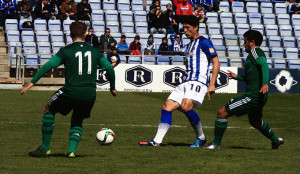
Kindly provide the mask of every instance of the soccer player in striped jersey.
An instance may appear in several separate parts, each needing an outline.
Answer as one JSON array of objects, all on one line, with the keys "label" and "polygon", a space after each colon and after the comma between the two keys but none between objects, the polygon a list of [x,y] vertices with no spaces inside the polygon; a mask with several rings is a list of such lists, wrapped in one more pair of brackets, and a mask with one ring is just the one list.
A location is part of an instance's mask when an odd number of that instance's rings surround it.
[{"label": "soccer player in striped jersey", "polygon": [[[198,31],[199,27],[199,23],[197,17],[193,16],[189,16],[184,18],[183,26],[185,34],[192,41],[187,45],[186,68],[186,74],[184,78],[184,82],[176,87],[170,95],[162,107],[161,115],[161,119],[159,123],[157,133],[153,140],[143,142],[139,142],[139,145],[144,146],[160,146],[164,137],[171,126],[172,120],[172,112],[178,109],[186,115],[195,131],[196,135],[196,138],[193,144],[188,147],[198,147],[202,146],[206,143],[206,139],[202,129],[202,127],[199,116],[197,114],[193,109],[194,107],[198,107],[202,105],[206,93],[208,94],[208,98],[210,101],[210,94],[215,91],[215,82],[219,72],[220,64],[216,51],[211,41],[199,35]],[[212,61],[213,67],[211,79],[209,83],[209,72],[210,74],[209,66]]]},{"label": "soccer player in striped jersey", "polygon": [[70,26],[71,35],[73,43],[60,49],[35,75],[29,84],[25,85],[21,91],[22,95],[29,89],[46,73],[53,68],[55,68],[62,64],[65,66],[65,85],[56,92],[51,98],[46,106],[42,122],[42,145],[35,150],[29,153],[30,156],[37,157],[47,157],[50,153],[50,143],[54,127],[54,114],[59,113],[66,116],[72,109],[71,125],[69,137],[69,148],[67,154],[69,158],[75,158],[76,150],[78,144],[81,138],[82,132],[82,123],[85,118],[89,118],[91,110],[93,107],[96,97],[96,86],[97,66],[99,65],[102,69],[107,71],[108,76],[110,80],[110,90],[113,96],[117,96],[117,91],[115,88],[115,77],[114,70],[110,63],[106,58],[99,50],[88,44],[84,41],[87,27],[84,23],[74,22]]},{"label": "soccer player in striped jersey", "polygon": [[263,37],[261,33],[254,30],[250,30],[244,33],[244,44],[245,50],[249,53],[246,60],[245,65],[245,76],[238,75],[230,71],[229,70],[228,76],[232,78],[237,80],[241,80],[246,82],[246,93],[242,95],[229,100],[227,104],[218,111],[217,116],[215,123],[215,127],[214,131],[215,137],[213,143],[204,148],[211,149],[219,149],[221,146],[221,141],[224,133],[227,127],[228,117],[235,115],[240,116],[248,113],[248,118],[251,125],[262,133],[266,137],[271,140],[272,149],[278,149],[279,146],[284,143],[284,140],[276,135],[270,127],[266,121],[262,120],[262,114],[263,108],[267,101],[268,97],[268,89],[269,73],[269,69],[264,52],[259,47],[263,41]]}]

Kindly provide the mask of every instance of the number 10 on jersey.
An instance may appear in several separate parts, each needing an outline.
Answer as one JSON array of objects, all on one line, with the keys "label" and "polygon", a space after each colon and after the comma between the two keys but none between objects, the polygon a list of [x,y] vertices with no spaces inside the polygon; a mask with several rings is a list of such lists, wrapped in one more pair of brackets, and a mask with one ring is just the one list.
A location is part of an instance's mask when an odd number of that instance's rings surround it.
[{"label": "number 10 on jersey", "polygon": [[[83,59],[82,61],[83,56],[81,51],[79,51],[74,55],[77,57],[78,57],[79,64],[77,65],[79,65],[78,68],[79,68],[78,70],[78,74],[81,75],[82,75]],[[87,74],[91,74],[92,65],[91,58],[91,51],[86,51],[88,52],[85,52],[84,56],[88,58],[88,69]]]}]

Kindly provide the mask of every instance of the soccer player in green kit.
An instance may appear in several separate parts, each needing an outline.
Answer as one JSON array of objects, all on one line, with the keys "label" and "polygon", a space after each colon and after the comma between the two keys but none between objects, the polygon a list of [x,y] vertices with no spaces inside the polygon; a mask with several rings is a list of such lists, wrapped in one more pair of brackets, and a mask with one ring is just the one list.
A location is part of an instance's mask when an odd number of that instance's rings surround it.
[{"label": "soccer player in green kit", "polygon": [[204,148],[209,149],[218,149],[221,147],[221,143],[222,137],[227,127],[228,117],[235,115],[240,116],[246,114],[248,114],[249,121],[251,125],[262,133],[266,137],[271,140],[272,149],[278,149],[279,146],[284,143],[284,140],[276,135],[270,127],[266,121],[262,120],[262,114],[263,108],[267,101],[268,97],[268,92],[269,70],[265,54],[259,47],[263,41],[263,37],[261,33],[254,30],[250,30],[244,33],[244,47],[248,54],[245,64],[245,76],[241,76],[234,73],[230,71],[227,75],[232,78],[237,80],[241,80],[246,82],[246,93],[243,95],[234,98],[228,101],[229,102],[218,111],[217,116],[215,123],[215,127],[214,132],[215,137],[213,143],[212,143]]},{"label": "soccer player in green kit", "polygon": [[66,116],[72,109],[73,111],[71,121],[71,125],[69,137],[69,148],[67,154],[68,158],[75,158],[76,149],[82,134],[82,123],[84,119],[90,117],[90,113],[96,98],[96,84],[97,68],[98,64],[103,70],[106,70],[110,81],[110,91],[114,97],[118,94],[115,88],[115,76],[113,68],[109,62],[99,50],[84,42],[87,27],[84,23],[74,22],[70,26],[71,35],[73,43],[60,49],[35,75],[29,84],[25,85],[21,91],[22,95],[29,89],[47,72],[53,68],[55,68],[62,64],[65,66],[65,85],[56,92],[51,98],[45,108],[44,115],[42,119],[42,145],[35,150],[29,153],[30,156],[37,157],[46,157],[50,155],[50,143],[54,127],[54,114],[59,113]]}]

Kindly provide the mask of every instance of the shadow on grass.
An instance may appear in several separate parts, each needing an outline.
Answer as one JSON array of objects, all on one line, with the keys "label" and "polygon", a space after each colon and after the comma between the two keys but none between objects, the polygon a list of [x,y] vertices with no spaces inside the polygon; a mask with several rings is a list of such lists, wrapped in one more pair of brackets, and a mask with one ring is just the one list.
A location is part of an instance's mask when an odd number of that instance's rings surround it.
[{"label": "shadow on grass", "polygon": [[188,146],[192,144],[180,143],[167,143],[169,144],[164,144],[161,146]]},{"label": "shadow on grass", "polygon": [[[51,154],[49,155],[50,159],[52,157],[60,157],[67,158],[67,155],[65,154],[59,153],[55,153],[57,154]],[[79,158],[91,156],[92,155],[76,155],[76,158]]]},{"label": "shadow on grass", "polygon": [[240,149],[253,150],[264,149],[266,148],[253,148],[249,147],[235,146],[229,146],[229,148],[234,149]]}]

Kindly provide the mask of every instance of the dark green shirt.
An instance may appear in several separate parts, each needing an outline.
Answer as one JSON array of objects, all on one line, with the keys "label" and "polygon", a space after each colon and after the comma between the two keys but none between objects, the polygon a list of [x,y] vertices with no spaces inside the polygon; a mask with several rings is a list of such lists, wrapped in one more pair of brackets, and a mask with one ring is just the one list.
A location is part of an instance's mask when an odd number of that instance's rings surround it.
[{"label": "dark green shirt", "polygon": [[115,89],[115,77],[113,68],[109,62],[99,50],[95,48],[84,42],[75,42],[61,49],[38,71],[31,81],[32,83],[36,83],[42,76],[52,68],[55,68],[64,63],[65,69],[65,85],[62,89],[65,94],[73,98],[84,100],[90,100],[95,99],[96,95],[96,86],[97,66],[99,65],[102,69],[107,71],[108,77],[110,81],[111,86],[111,90]]}]

